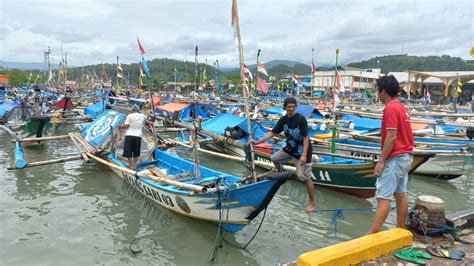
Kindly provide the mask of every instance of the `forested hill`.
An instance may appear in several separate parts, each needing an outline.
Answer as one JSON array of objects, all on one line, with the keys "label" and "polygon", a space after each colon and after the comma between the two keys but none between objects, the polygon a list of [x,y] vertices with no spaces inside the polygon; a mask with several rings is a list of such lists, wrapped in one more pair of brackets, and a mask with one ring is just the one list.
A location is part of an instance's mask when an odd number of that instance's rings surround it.
[{"label": "forested hill", "polygon": [[404,54],[402,55],[392,55],[376,57],[365,61],[350,63],[347,66],[366,69],[367,68],[382,68],[382,73],[395,72],[399,72],[407,70],[432,71],[474,71],[474,60],[464,60],[458,57],[452,57],[447,55],[439,56],[413,56]]}]

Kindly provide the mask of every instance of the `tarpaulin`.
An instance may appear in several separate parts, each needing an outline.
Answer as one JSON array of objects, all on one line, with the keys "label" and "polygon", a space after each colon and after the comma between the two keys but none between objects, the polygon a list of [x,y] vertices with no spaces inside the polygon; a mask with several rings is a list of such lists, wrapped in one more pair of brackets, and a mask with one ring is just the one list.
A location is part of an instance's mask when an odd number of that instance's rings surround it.
[{"label": "tarpaulin", "polygon": [[106,141],[110,140],[111,132],[111,127],[114,129],[126,119],[124,115],[113,110],[107,109],[101,114],[93,121],[81,131],[81,133],[85,140],[89,142],[93,146],[96,148],[100,148],[101,146],[106,144]]}]

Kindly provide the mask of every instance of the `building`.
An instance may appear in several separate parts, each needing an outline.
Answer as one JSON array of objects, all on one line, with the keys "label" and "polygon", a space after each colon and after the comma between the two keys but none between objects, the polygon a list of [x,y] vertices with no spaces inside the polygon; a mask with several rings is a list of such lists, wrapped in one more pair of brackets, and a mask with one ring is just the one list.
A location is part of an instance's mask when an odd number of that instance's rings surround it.
[{"label": "building", "polygon": [[471,95],[474,91],[474,71],[418,71],[408,70],[404,72],[391,72],[387,75],[393,75],[398,81],[403,89],[407,94],[408,98],[419,98],[425,95],[429,91],[431,92],[433,101],[438,99],[454,97],[454,93],[457,89],[457,84],[458,78],[462,85],[461,90],[467,94]]}]

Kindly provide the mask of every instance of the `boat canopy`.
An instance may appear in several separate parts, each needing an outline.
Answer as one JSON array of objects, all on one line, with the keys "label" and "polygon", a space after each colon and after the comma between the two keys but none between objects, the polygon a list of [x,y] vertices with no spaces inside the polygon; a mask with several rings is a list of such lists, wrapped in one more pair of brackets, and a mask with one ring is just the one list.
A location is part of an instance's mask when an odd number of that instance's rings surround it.
[{"label": "boat canopy", "polygon": [[84,114],[87,115],[91,116],[94,120],[105,108],[104,106],[105,100],[103,100],[93,104],[92,104],[84,108]]},{"label": "boat canopy", "polygon": [[378,130],[381,128],[381,119],[364,118],[354,115],[343,115],[342,120],[349,120],[353,121],[355,130],[367,130],[371,131]]}]

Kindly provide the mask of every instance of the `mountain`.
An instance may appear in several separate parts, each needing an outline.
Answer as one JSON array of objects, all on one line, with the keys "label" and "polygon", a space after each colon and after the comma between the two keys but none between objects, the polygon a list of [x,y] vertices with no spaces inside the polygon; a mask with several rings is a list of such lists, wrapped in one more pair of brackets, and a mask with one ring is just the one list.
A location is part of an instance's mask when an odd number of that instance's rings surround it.
[{"label": "mountain", "polygon": [[448,55],[436,56],[413,56],[405,54],[396,55],[378,56],[364,61],[351,63],[346,66],[361,68],[365,69],[370,68],[381,68],[382,73],[395,72],[399,72],[407,70],[430,71],[474,71],[474,63],[470,60],[464,60],[458,57],[452,57]]},{"label": "mountain", "polygon": [[[4,61],[0,60],[0,66],[7,69],[12,69],[31,70],[44,70],[44,63],[30,62],[14,62]],[[57,69],[58,68],[58,64],[52,64],[53,69]]]},{"label": "mountain", "polygon": [[[271,60],[273,61],[265,62],[260,62],[262,63],[266,66],[267,70],[280,65],[288,66],[289,67],[297,65],[305,65],[297,61],[287,60]],[[220,70],[223,72],[234,72],[240,70],[236,67],[232,67],[234,68],[221,68]],[[256,68],[256,64],[251,64],[249,65],[248,65],[251,70]]]}]

